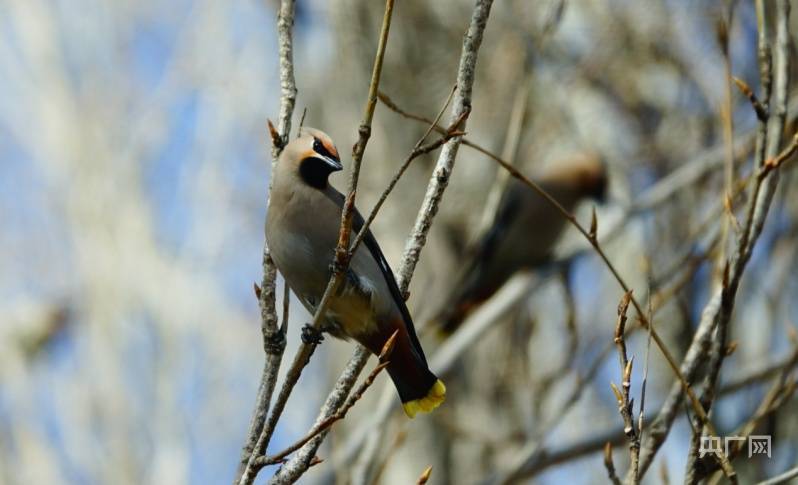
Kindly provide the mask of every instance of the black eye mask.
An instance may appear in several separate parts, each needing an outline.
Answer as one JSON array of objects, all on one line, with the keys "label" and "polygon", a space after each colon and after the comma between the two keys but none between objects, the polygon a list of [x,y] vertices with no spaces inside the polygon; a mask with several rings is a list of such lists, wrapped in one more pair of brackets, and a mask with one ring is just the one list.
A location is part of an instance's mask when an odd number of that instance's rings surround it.
[{"label": "black eye mask", "polygon": [[322,142],[318,138],[314,138],[313,150],[317,152],[320,155],[334,159],[338,160],[338,157],[329,152]]}]

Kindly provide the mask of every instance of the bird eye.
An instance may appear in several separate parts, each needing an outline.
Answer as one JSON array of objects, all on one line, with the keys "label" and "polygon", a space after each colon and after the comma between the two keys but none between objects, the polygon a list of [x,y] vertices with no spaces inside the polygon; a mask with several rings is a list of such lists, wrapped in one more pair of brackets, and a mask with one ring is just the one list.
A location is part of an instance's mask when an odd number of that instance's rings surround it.
[{"label": "bird eye", "polygon": [[315,152],[322,156],[337,159],[337,157],[330,153],[330,152],[318,138],[314,138],[313,149]]}]

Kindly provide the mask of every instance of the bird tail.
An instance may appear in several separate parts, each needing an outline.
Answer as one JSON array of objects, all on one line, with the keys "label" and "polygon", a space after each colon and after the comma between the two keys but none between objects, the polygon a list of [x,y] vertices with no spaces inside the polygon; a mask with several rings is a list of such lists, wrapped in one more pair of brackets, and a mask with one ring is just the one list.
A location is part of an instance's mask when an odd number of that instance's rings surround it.
[{"label": "bird tail", "polygon": [[[442,381],[430,370],[420,346],[416,344],[417,339],[412,338],[408,332],[403,328],[398,334],[392,351],[388,358],[387,370],[393,382],[401,400],[405,414],[412,419],[419,412],[431,412],[445,400],[446,388]],[[378,353],[387,338],[371,338],[367,345],[373,353]]]},{"label": "bird tail", "polygon": [[436,379],[433,385],[427,392],[425,396],[421,398],[402,402],[403,409],[406,415],[410,418],[414,418],[419,411],[424,412],[431,412],[444,402],[446,394],[446,388],[444,384],[440,379]]},{"label": "bird tail", "polygon": [[445,399],[446,390],[445,386],[429,368],[423,354],[418,351],[405,333],[401,332],[393,351],[388,358],[389,362],[387,370],[396,388],[403,405],[404,410],[408,417],[413,418],[419,412],[430,412],[439,406]]}]

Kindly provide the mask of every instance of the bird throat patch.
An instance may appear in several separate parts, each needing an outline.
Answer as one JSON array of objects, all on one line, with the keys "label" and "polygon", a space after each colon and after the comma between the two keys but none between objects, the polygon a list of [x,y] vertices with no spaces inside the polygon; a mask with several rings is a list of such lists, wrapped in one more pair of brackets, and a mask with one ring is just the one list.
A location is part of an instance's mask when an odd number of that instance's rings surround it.
[{"label": "bird throat patch", "polygon": [[300,162],[299,171],[301,179],[308,185],[314,188],[321,190],[325,189],[328,184],[328,179],[329,175],[332,171],[327,163],[322,159],[315,157],[309,157],[304,159]]}]

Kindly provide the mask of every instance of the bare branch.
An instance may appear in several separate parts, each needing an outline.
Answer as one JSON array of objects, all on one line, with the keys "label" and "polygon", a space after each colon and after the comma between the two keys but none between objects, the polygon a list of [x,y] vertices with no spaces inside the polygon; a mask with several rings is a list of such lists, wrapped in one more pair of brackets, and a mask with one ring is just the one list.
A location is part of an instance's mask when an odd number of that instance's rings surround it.
[{"label": "bare branch", "polygon": [[383,204],[394,188],[413,160],[422,155],[433,151],[452,137],[460,133],[455,130],[456,124],[444,133],[442,138],[430,144],[424,145],[424,142],[448,106],[451,101],[456,89],[456,84],[452,89],[444,104],[435,120],[416,144],[401,166],[400,168],[387,187],[383,192],[356,237],[349,252],[353,254],[365,236],[370,226]]},{"label": "bare branch", "polygon": [[762,104],[754,92],[746,82],[736,77],[732,77],[733,81],[738,88],[750,101],[759,121],[765,123],[769,115],[767,108]]},{"label": "bare branch", "polygon": [[757,485],[777,485],[782,484],[789,483],[793,478],[798,477],[798,466],[797,466],[781,474],[764,481],[759,482]]},{"label": "bare branch", "polygon": [[[407,290],[429,230],[451,175],[462,138],[460,134],[452,138],[444,145],[429,183],[426,194],[411,234],[406,244],[398,277],[400,289],[407,299]],[[465,131],[466,119],[471,110],[471,98],[476,68],[478,53],[492,4],[492,0],[477,0],[463,44],[458,71],[457,82],[458,87],[450,120],[450,125],[454,125],[461,131]],[[457,125],[458,120],[463,120]]]},{"label": "bare branch", "polygon": [[388,363],[387,357],[392,349],[395,339],[396,333],[386,342],[386,349],[381,355],[380,362],[372,371],[358,388],[353,393],[342,408],[335,413],[316,425],[302,438],[282,451],[272,456],[263,456],[258,458],[256,462],[258,466],[263,466],[283,463],[286,457],[302,447],[312,439],[328,431],[334,423],[345,418],[348,412],[364,394],[373,383],[379,373],[387,367]]},{"label": "bare branch", "polygon": [[615,485],[619,485],[621,484],[620,480],[617,475],[616,472],[612,457],[612,445],[610,442],[606,442],[604,449],[604,464],[607,471],[609,480]]},{"label": "bare branch", "polygon": [[639,483],[638,466],[639,462],[640,438],[635,426],[633,417],[634,413],[633,406],[634,401],[630,396],[633,359],[628,359],[625,338],[625,329],[627,318],[627,312],[632,296],[631,292],[627,292],[623,296],[618,307],[618,315],[615,332],[614,341],[618,348],[618,352],[621,372],[621,391],[612,383],[612,388],[617,400],[619,412],[624,422],[624,432],[629,443],[630,459],[630,474],[633,483]]},{"label": "bare branch", "polygon": [[[275,298],[276,267],[270,256],[268,247],[264,242],[263,259],[263,279],[259,289],[255,287],[261,311],[262,331],[266,359],[257,395],[256,402],[244,447],[244,458],[238,469],[235,483],[251,483],[257,472],[253,466],[255,458],[265,450],[266,442],[263,430],[282,359],[285,346],[285,333],[287,321],[279,329]],[[272,172],[274,172],[278,158],[289,137],[297,90],[294,76],[293,59],[293,40],[292,31],[294,20],[294,0],[282,0],[277,23],[281,90],[278,122],[279,130],[269,121],[268,126],[272,142]],[[268,195],[269,200],[271,195],[272,180],[270,180]],[[287,316],[287,302],[285,312]]]},{"label": "bare branch", "polygon": [[[626,438],[623,427],[619,427],[590,435],[573,443],[564,445],[560,444],[547,448],[542,448],[519,470],[518,477],[520,478],[532,476],[552,466],[583,457],[588,454],[602,451],[608,442],[614,445],[621,445]],[[798,362],[798,352],[795,351],[786,357],[762,369],[751,372],[723,385],[719,391],[720,397],[732,394],[761,383],[776,376],[784,375],[792,370]],[[647,421],[651,420],[652,416],[647,416]],[[772,402],[766,398],[765,402]]]}]

